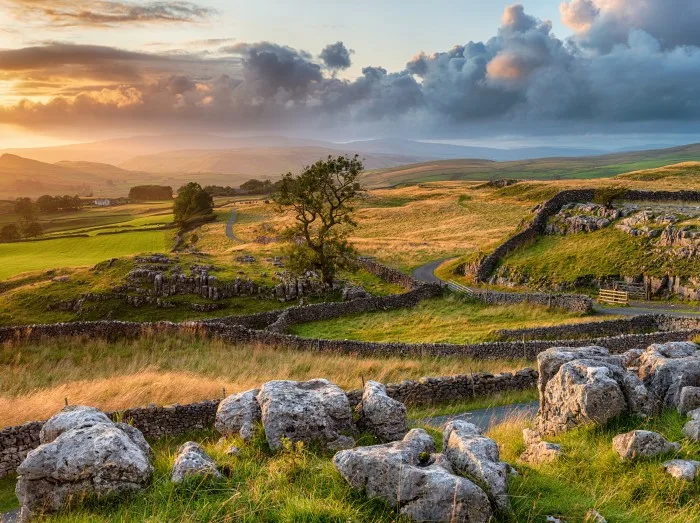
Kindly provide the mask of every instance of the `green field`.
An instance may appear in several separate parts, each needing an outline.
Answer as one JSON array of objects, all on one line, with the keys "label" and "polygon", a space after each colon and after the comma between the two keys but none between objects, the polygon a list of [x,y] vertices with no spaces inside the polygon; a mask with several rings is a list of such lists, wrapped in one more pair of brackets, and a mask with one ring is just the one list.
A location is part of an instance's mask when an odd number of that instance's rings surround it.
[{"label": "green field", "polygon": [[472,343],[496,340],[496,330],[541,326],[581,321],[591,321],[593,317],[568,312],[549,310],[545,307],[526,305],[492,306],[465,300],[454,294],[444,298],[437,298],[424,301],[413,308],[361,314],[294,326],[291,333],[310,338],[333,339],[349,339],[382,342],[437,343]]},{"label": "green field", "polygon": [[72,238],[63,238],[48,240],[11,243],[0,243],[0,258],[4,261],[0,265],[0,279],[6,279],[24,272],[93,265],[103,260],[149,252],[168,252],[172,246],[173,231],[149,231],[145,232],[128,232],[123,234]]}]

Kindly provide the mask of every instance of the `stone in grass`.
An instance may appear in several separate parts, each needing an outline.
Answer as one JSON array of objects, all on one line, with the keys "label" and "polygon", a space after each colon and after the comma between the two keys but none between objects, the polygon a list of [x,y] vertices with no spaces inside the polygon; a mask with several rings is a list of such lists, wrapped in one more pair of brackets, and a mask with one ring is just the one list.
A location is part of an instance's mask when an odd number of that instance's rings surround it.
[{"label": "stone in grass", "polygon": [[317,379],[303,382],[279,380],[267,382],[261,388],[257,397],[262,413],[262,420],[268,444],[274,451],[282,448],[284,438],[294,443],[301,441],[307,444],[318,443],[331,450],[338,450],[354,446],[354,440],[345,434],[353,431],[352,411],[346,393],[336,385],[324,379]]},{"label": "stone in grass", "polygon": [[[16,494],[21,506],[20,521],[28,521],[37,515],[59,511],[70,502],[78,501],[87,496],[102,497],[136,492],[145,488],[151,480],[153,469],[150,460],[150,450],[142,435],[135,428],[110,422],[97,423],[64,430],[50,442],[42,444],[30,452],[17,470],[19,477],[16,488]],[[62,426],[63,421],[49,424],[49,428]],[[46,432],[45,437],[50,438],[56,434]],[[88,417],[95,421],[92,411]]]},{"label": "stone in grass", "polygon": [[523,429],[523,440],[527,450],[520,456],[521,461],[534,465],[538,465],[551,462],[556,460],[562,455],[561,445],[543,441],[537,433],[530,429]]},{"label": "stone in grass", "polygon": [[681,389],[679,404],[678,405],[678,412],[683,415],[700,408],[700,387],[690,386],[686,386]]},{"label": "stone in grass", "polygon": [[688,416],[691,418],[685,425],[682,430],[684,436],[692,441],[696,442],[700,441],[700,408],[692,411],[688,412]]},{"label": "stone in grass", "polygon": [[222,476],[217,468],[216,462],[209,456],[198,443],[189,441],[183,444],[178,450],[172,470],[171,478],[174,483],[179,483],[192,476],[208,476],[214,478],[221,478]]},{"label": "stone in grass", "polygon": [[614,437],[612,443],[613,448],[620,456],[625,461],[631,461],[640,458],[648,458],[680,450],[680,444],[667,441],[662,435],[655,432],[643,430],[635,430],[628,433],[620,434]]},{"label": "stone in grass", "polygon": [[584,519],[584,523],[607,523],[607,521],[598,511],[594,509],[590,509],[587,513]]},{"label": "stone in grass", "polygon": [[401,440],[408,431],[406,405],[388,396],[384,385],[378,382],[369,380],[365,385],[361,403],[357,406],[358,415],[358,426],[363,430],[367,430],[376,436],[380,441],[387,442]]},{"label": "stone in grass", "polygon": [[401,514],[415,521],[484,523],[490,520],[492,511],[488,498],[484,491],[468,479],[453,474],[449,462],[441,455],[434,455],[435,445],[431,436],[423,429],[412,429],[402,441],[342,451],[337,453],[333,459],[336,468],[347,482],[355,489],[363,492],[371,498],[379,498],[394,507],[398,507]]},{"label": "stone in grass", "polygon": [[473,424],[459,420],[448,422],[443,433],[443,455],[456,473],[473,477],[482,483],[485,487],[485,491],[498,510],[505,512],[509,512],[511,508],[507,490],[511,466],[500,460],[498,445],[495,441],[482,435],[481,431]]},{"label": "stone in grass", "polygon": [[242,393],[229,396],[220,402],[217,411],[215,421],[215,429],[224,436],[239,435],[244,441],[248,441],[254,436],[255,424],[261,420],[261,410],[257,401],[258,389],[254,389]]},{"label": "stone in grass", "polygon": [[664,470],[670,475],[675,478],[691,482],[693,481],[697,475],[698,469],[700,466],[700,462],[692,460],[683,460],[678,459],[672,460],[663,463]]}]

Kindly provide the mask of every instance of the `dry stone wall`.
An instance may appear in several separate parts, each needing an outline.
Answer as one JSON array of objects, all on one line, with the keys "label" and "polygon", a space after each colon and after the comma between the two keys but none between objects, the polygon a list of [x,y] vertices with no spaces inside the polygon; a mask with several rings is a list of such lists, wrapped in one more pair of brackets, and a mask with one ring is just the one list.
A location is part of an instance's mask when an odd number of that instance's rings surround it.
[{"label": "dry stone wall", "polygon": [[592,311],[593,307],[592,299],[584,295],[566,294],[497,292],[474,289],[473,298],[490,305],[506,305],[528,303],[535,305],[567,310],[574,312],[587,313]]}]

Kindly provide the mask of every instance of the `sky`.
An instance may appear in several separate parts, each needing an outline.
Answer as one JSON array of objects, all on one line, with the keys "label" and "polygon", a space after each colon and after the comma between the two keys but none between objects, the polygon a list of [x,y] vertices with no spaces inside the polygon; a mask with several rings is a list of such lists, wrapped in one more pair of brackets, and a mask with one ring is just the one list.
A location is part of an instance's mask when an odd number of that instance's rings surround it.
[{"label": "sky", "polygon": [[37,146],[146,133],[201,132],[236,135],[274,134],[343,140],[393,136],[464,143],[611,145],[610,135],[621,143],[677,143],[695,141],[700,133],[700,4],[691,0],[524,0],[521,4],[476,0],[418,2],[410,0],[301,1],[244,0],[0,0],[0,147]]}]

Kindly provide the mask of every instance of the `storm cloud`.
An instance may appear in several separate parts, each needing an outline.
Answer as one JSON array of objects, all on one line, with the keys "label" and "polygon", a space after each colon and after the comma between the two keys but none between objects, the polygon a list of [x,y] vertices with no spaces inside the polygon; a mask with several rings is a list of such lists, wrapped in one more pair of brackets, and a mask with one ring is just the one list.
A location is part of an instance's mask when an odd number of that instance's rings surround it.
[{"label": "storm cloud", "polygon": [[[335,73],[351,65],[351,51],[340,41],[313,53],[272,42],[237,42],[204,54],[180,55],[137,53],[112,48],[52,44],[16,50],[0,50],[0,74],[23,76],[25,92],[50,89],[43,81],[41,72],[59,70],[63,78],[81,74],[99,82],[85,83],[85,89],[65,86],[47,102],[26,101],[0,108],[0,121],[30,126],[70,124],[153,125],[168,123],[244,131],[261,127],[280,129],[360,128],[385,132],[397,129],[410,133],[463,133],[469,130],[482,133],[545,132],[560,128],[587,132],[628,125],[638,129],[663,126],[696,126],[700,117],[700,36],[689,28],[700,20],[699,9],[689,0],[569,0],[560,6],[562,20],[575,31],[572,37],[560,40],[553,32],[551,22],[533,17],[519,3],[505,9],[497,34],[483,42],[467,41],[440,52],[406,51],[412,57],[401,71],[390,71],[378,65],[367,65],[356,79],[341,79]],[[118,80],[110,82],[106,71],[118,71]],[[678,18],[678,30],[673,32],[671,22]]]}]

